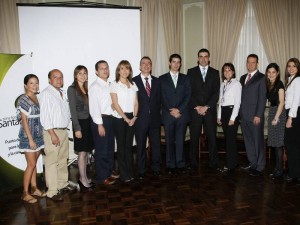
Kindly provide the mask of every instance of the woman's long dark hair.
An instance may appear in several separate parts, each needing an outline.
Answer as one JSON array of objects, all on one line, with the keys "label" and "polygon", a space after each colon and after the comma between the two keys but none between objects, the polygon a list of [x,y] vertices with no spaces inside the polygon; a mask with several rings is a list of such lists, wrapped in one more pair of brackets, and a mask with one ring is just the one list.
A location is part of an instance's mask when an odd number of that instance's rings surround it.
[{"label": "woman's long dark hair", "polygon": [[[287,90],[288,87],[296,77],[300,76],[300,63],[298,59],[296,58],[292,58],[288,60],[286,65],[285,74],[285,86]],[[289,80],[290,74],[288,72],[288,64],[291,62],[293,62],[297,68],[297,72],[294,77],[289,83]]]},{"label": "woman's long dark hair", "polygon": [[85,93],[82,91],[78,83],[77,78],[78,73],[83,69],[87,74],[88,76],[88,71],[86,67],[82,65],[78,65],[74,70],[74,81],[75,87],[77,91],[84,100],[86,102],[88,102],[88,79],[84,82],[83,87],[83,88],[85,92]]},{"label": "woman's long dark hair", "polygon": [[[266,80],[266,86],[269,93],[278,82],[279,82],[280,78],[280,69],[278,65],[279,64],[274,63],[270,63],[266,68],[265,72]],[[274,68],[278,74],[275,80],[276,81],[272,83],[268,77],[267,74],[268,70],[272,68]]]}]

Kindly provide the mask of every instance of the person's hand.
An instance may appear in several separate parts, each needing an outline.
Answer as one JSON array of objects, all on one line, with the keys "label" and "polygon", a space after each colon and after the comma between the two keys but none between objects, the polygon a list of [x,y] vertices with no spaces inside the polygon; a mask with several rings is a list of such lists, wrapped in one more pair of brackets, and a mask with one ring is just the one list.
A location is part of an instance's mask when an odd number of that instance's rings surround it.
[{"label": "person's hand", "polygon": [[273,119],[271,123],[274,127],[275,126],[278,124],[279,120],[277,119]]},{"label": "person's hand", "polygon": [[128,124],[130,125],[128,126],[133,126],[137,118],[138,117],[133,117]]},{"label": "person's hand", "polygon": [[98,130],[99,136],[104,137],[105,135],[105,129],[103,125],[102,124],[98,124]]},{"label": "person's hand", "polygon": [[75,137],[79,139],[83,138],[82,137],[82,132],[80,131],[76,131],[75,133]]},{"label": "person's hand", "polygon": [[30,149],[35,150],[37,148],[36,144],[33,140],[29,140],[29,143]]},{"label": "person's hand", "polygon": [[180,117],[181,115],[180,111],[176,108],[171,108],[170,111],[170,115],[176,118],[176,119]]},{"label": "person's hand", "polygon": [[53,132],[51,135],[51,141],[54,146],[55,144],[55,148],[56,147],[60,146],[60,141],[58,137],[54,131]]},{"label": "person's hand", "polygon": [[221,119],[217,119],[217,124],[221,126],[222,124]]},{"label": "person's hand", "polygon": [[234,125],[234,121],[233,120],[229,120],[228,125],[230,126]]},{"label": "person's hand", "polygon": [[255,116],[253,120],[253,124],[256,126],[260,124],[261,120],[260,117]]},{"label": "person's hand", "polygon": [[292,118],[290,117],[288,117],[286,124],[286,128],[291,128],[292,126]]}]

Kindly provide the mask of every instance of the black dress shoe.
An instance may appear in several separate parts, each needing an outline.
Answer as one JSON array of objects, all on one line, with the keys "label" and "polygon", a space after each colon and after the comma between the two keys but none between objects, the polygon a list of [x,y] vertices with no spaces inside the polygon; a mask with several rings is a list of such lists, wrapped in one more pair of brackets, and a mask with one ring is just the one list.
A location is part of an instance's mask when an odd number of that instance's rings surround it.
[{"label": "black dress shoe", "polygon": [[75,186],[71,186],[69,183],[68,185],[61,189],[59,191],[60,194],[71,193],[73,193],[77,191],[77,188]]},{"label": "black dress shoe", "polygon": [[300,185],[300,178],[297,178],[296,183],[297,187],[298,186]]},{"label": "black dress shoe", "polygon": [[249,175],[255,177],[263,176],[263,172],[256,170],[252,169],[252,171],[251,169]]},{"label": "black dress shoe", "polygon": [[285,181],[287,182],[291,182],[296,181],[296,178],[289,177],[287,174],[284,178]]},{"label": "black dress shoe", "polygon": [[246,171],[250,171],[252,168],[249,164],[248,166],[240,167],[242,170]]},{"label": "black dress shoe", "polygon": [[161,175],[160,171],[154,171],[153,174],[155,177],[160,177]]},{"label": "black dress shoe", "polygon": [[174,168],[168,168],[167,171],[168,175],[177,175],[177,174]]},{"label": "black dress shoe", "polygon": [[92,186],[92,185],[88,187],[84,186],[80,180],[78,180],[78,182],[80,189],[81,192],[85,192],[92,191],[95,187],[96,186]]},{"label": "black dress shoe", "polygon": [[140,180],[144,180],[145,178],[145,174],[143,173],[139,174],[138,175],[138,179]]},{"label": "black dress shoe", "polygon": [[51,197],[47,197],[50,199],[55,202],[62,202],[63,200],[62,196],[58,193],[57,194]]},{"label": "black dress shoe", "polygon": [[178,168],[178,173],[181,174],[186,174],[186,172],[185,168]]}]

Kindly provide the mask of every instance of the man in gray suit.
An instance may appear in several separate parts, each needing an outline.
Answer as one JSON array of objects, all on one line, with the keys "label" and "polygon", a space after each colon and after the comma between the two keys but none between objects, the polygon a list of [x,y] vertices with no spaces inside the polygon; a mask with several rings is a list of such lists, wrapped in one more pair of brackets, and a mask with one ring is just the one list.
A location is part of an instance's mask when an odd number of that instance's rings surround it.
[{"label": "man in gray suit", "polygon": [[262,176],[265,165],[264,138],[264,113],[266,101],[266,92],[265,75],[258,71],[258,56],[254,54],[250,54],[247,58],[247,65],[248,73],[242,76],[240,80],[242,87],[242,94],[240,110],[241,122],[241,126],[244,138],[247,156],[249,162],[249,166],[242,167],[242,169],[247,170],[251,176]]}]

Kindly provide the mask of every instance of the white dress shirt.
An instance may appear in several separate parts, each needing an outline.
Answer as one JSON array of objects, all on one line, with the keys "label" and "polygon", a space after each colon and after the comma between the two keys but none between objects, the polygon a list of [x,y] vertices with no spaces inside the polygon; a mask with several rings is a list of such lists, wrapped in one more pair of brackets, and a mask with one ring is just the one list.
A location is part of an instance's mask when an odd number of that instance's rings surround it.
[{"label": "white dress shirt", "polygon": [[[143,82],[145,89],[146,87],[146,78],[145,80],[146,76],[145,76],[142,74],[141,73],[141,78]],[[147,78],[148,78],[148,82],[150,86],[151,89],[152,78],[151,75],[148,75]]]},{"label": "white dress shirt", "polygon": [[[124,113],[130,113],[134,112],[134,106],[136,95],[136,91],[137,93],[138,89],[135,83],[133,81],[133,84],[130,84],[130,88],[126,87],[128,86],[119,81],[117,83],[116,81],[112,83],[111,88],[111,93],[117,93],[118,103]],[[112,115],[117,118],[123,118],[116,112],[118,111],[114,110]]]},{"label": "white dress shirt", "polygon": [[109,83],[98,77],[97,77],[95,81],[93,82],[89,88],[89,106],[90,114],[94,123],[99,124],[103,124],[103,122],[101,114],[110,115],[112,115],[113,110],[111,109],[112,102],[110,94],[110,87]]},{"label": "white dress shirt", "polygon": [[229,81],[229,83],[226,79],[221,85],[220,90],[219,100],[218,113],[218,119],[221,119],[221,110],[222,110],[221,106],[233,106],[233,109],[232,114],[230,120],[234,121],[235,119],[238,115],[241,101],[241,97],[242,87],[239,81],[238,81],[234,78]]},{"label": "white dress shirt", "polygon": [[[297,112],[298,108],[300,105],[300,77],[296,77],[292,82],[287,88],[285,98],[285,107],[286,109],[290,109],[289,114],[288,116],[294,118],[298,117],[297,116]],[[292,78],[293,77],[290,77],[290,81]]]},{"label": "white dress shirt", "polygon": [[177,84],[179,73],[180,72],[174,73],[170,71],[171,77],[173,81],[175,87],[177,87]]},{"label": "white dress shirt", "polygon": [[[245,84],[252,79],[253,76],[258,70],[253,71],[252,73],[247,73],[247,75],[244,84]],[[249,74],[251,74],[251,77],[249,78]],[[249,79],[249,80],[248,80]]]},{"label": "white dress shirt", "polygon": [[41,123],[44,129],[47,130],[55,128],[65,128],[69,126],[71,116],[70,114],[69,105],[66,93],[62,90],[59,91],[51,85],[50,85],[44,89],[39,96],[40,112],[40,117]]}]

